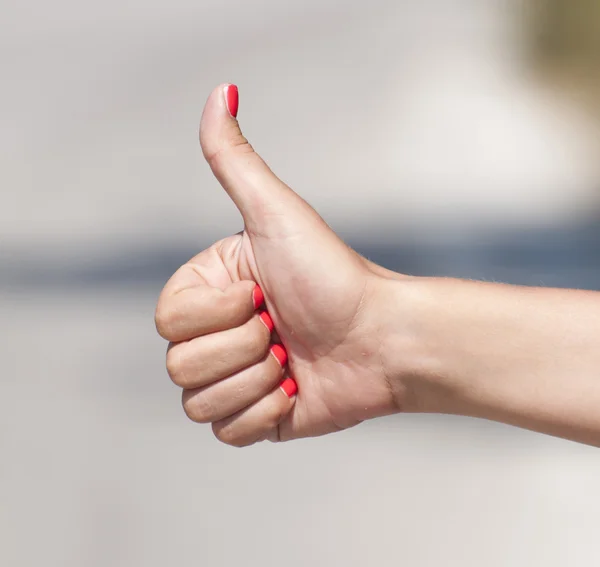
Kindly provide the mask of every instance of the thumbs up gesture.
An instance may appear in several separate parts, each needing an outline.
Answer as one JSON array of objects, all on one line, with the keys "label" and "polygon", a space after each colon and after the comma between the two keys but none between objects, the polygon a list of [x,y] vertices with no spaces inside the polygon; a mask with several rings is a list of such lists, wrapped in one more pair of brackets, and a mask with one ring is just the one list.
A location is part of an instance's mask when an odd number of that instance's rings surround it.
[{"label": "thumbs up gesture", "polygon": [[205,106],[200,129],[202,151],[212,171],[243,217],[244,231],[213,244],[181,267],[168,282],[160,297],[156,312],[156,323],[159,334],[170,342],[167,354],[167,369],[173,381],[183,389],[183,407],[188,416],[198,423],[211,423],[217,439],[235,446],[246,446],[262,440],[283,441],[300,437],[321,435],[353,426],[364,420],[395,412],[401,403],[403,388],[390,380],[386,353],[388,320],[392,315],[388,304],[402,278],[374,265],[347,246],[300,196],[278,179],[244,137],[237,122],[238,90],[234,85],[222,85],[213,91]]}]

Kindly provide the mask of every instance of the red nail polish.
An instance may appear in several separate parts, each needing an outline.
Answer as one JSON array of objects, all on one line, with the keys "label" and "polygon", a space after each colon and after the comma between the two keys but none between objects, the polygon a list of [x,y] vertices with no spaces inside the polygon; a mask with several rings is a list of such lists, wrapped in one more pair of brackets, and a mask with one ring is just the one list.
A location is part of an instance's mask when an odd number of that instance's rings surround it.
[{"label": "red nail polish", "polygon": [[298,389],[296,381],[292,378],[286,378],[280,385],[280,387],[289,398],[291,398],[297,393]]},{"label": "red nail polish", "polygon": [[237,117],[239,105],[239,95],[238,86],[229,84],[225,88],[225,97],[227,105],[228,110],[230,114],[233,118]]},{"label": "red nail polish", "polygon": [[265,311],[260,314],[260,318],[265,325],[269,331],[271,333],[274,329],[274,324],[268,312]]},{"label": "red nail polish", "polygon": [[278,344],[274,344],[270,350],[271,354],[276,358],[283,368],[287,362],[288,358],[287,352],[285,348]]},{"label": "red nail polish", "polygon": [[264,303],[264,295],[259,285],[257,284],[254,289],[253,292],[253,296],[254,308],[257,309]]}]

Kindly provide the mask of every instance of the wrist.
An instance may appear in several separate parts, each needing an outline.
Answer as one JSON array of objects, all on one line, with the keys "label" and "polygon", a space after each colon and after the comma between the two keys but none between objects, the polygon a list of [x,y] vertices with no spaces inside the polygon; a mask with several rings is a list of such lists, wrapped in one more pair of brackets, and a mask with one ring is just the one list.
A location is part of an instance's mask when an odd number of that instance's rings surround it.
[{"label": "wrist", "polygon": [[380,274],[381,319],[382,371],[398,411],[408,413],[453,413],[451,401],[457,398],[459,384],[450,379],[449,369],[444,367],[431,330],[435,325],[435,313],[440,311],[435,303],[440,301],[441,290],[428,278],[410,277],[390,272],[386,274]]},{"label": "wrist", "polygon": [[408,278],[381,276],[380,296],[384,308],[380,308],[382,369],[398,411],[454,414],[487,419],[598,445],[600,426],[597,409],[600,392],[598,385],[598,369],[600,362],[598,351],[598,296],[595,292],[533,288],[476,282],[447,278]]}]

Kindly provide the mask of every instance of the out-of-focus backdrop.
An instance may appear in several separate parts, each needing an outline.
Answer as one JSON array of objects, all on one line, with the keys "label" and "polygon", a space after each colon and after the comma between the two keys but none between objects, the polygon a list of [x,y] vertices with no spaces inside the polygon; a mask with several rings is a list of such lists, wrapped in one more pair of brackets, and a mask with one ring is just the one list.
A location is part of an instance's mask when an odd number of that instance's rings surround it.
[{"label": "out-of-focus backdrop", "polygon": [[152,315],[157,294],[174,269],[214,240],[240,229],[240,218],[203,163],[197,142],[197,125],[205,98],[218,82],[237,82],[241,95],[240,120],[247,136],[280,176],[300,192],[358,250],[393,269],[419,275],[440,274],[527,284],[600,288],[599,31],[598,2],[491,0],[217,0],[106,0],[102,2],[0,0],[0,484],[0,565],[9,567],[220,566],[562,566],[600,565],[600,452],[587,447],[483,421],[442,416],[395,416],[324,438],[235,450],[219,444],[207,428],[187,422],[164,368],[165,345],[155,334]]}]

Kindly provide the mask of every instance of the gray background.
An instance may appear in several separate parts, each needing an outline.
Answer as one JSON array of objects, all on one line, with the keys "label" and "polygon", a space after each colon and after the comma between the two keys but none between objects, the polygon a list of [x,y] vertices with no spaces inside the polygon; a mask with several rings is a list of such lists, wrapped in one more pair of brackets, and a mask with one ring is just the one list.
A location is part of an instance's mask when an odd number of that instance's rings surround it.
[{"label": "gray background", "polygon": [[534,79],[526,63],[521,3],[496,0],[347,1],[212,0],[55,2],[0,0],[0,156],[0,564],[10,566],[58,566],[258,565],[563,566],[599,564],[600,455],[595,449],[487,422],[443,416],[395,416],[328,437],[238,451],[219,444],[207,428],[187,422],[164,368],[165,344],[154,334],[153,311],[158,291],[175,268],[209,243],[240,228],[239,215],[210,175],[197,146],[197,125],[204,100],[215,85],[228,80],[241,86],[240,120],[247,136],[277,172],[316,207],[342,236],[369,257],[405,273],[451,275],[523,283],[600,289],[597,134],[591,118],[554,89]]}]

